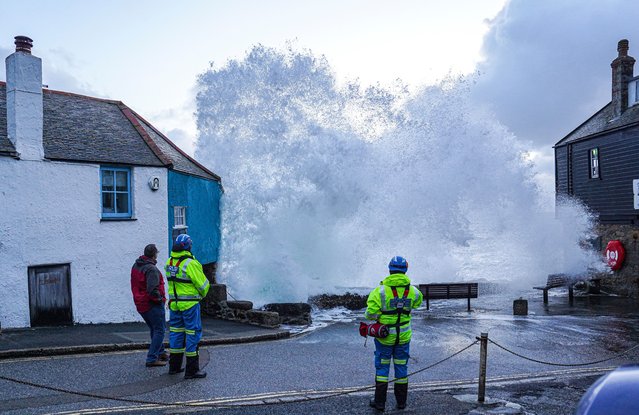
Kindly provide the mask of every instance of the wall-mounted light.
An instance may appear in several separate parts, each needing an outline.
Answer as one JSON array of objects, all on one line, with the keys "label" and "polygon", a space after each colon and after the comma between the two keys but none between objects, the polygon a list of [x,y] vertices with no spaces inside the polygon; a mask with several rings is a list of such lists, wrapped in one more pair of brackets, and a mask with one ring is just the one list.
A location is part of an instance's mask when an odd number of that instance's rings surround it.
[{"label": "wall-mounted light", "polygon": [[160,178],[157,176],[151,176],[148,182],[149,186],[152,191],[156,191],[159,189],[160,185]]}]

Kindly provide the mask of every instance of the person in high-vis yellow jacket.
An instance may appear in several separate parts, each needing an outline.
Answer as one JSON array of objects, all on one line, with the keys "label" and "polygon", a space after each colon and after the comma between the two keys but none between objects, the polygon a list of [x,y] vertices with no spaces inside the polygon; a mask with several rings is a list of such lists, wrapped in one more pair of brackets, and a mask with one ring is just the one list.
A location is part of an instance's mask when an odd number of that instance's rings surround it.
[{"label": "person in high-vis yellow jacket", "polygon": [[169,374],[176,374],[183,371],[182,367],[183,357],[186,353],[186,362],[185,379],[200,378],[206,377],[206,372],[199,370],[199,361],[198,346],[202,333],[202,328],[199,302],[206,296],[210,287],[209,281],[203,273],[202,266],[191,253],[192,241],[188,235],[182,234],[175,239],[170,256],[165,267],[168,286],[167,292],[169,300],[170,317],[169,324],[169,341],[170,347]]},{"label": "person in high-vis yellow jacket", "polygon": [[410,314],[412,310],[420,306],[423,300],[423,295],[417,288],[411,285],[411,281],[405,274],[408,267],[407,261],[402,256],[394,256],[389,263],[389,275],[369,294],[365,316],[368,320],[374,320],[389,327],[389,335],[384,338],[375,338],[375,356],[376,382],[375,397],[370,402],[370,406],[380,411],[384,411],[389,380],[391,357],[394,363],[395,375],[394,392],[398,409],[404,409],[406,406],[408,386],[408,364],[410,340],[412,335]]}]

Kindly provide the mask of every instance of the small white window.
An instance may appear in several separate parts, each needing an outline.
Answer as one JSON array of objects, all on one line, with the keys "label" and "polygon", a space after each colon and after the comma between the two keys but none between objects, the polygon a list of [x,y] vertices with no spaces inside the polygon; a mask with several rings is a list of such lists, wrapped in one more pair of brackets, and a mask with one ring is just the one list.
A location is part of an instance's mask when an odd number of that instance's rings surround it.
[{"label": "small white window", "polygon": [[599,157],[598,148],[594,148],[590,150],[590,177],[594,179],[595,178],[599,178]]},{"label": "small white window", "polygon": [[635,80],[629,82],[628,85],[628,106],[631,106],[637,104],[639,100],[639,80],[635,79]]},{"label": "small white window", "polygon": [[174,229],[177,228],[186,228],[186,207],[184,206],[174,206]]}]

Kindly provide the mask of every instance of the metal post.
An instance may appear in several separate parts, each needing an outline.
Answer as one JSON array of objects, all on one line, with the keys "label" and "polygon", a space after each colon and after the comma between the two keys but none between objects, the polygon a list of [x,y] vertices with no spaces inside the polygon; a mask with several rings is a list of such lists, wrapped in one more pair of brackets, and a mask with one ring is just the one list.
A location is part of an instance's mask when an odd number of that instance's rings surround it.
[{"label": "metal post", "polygon": [[574,295],[573,286],[571,285],[568,286],[569,294],[569,304],[572,305],[573,305],[574,299]]},{"label": "metal post", "polygon": [[487,350],[488,338],[488,333],[481,333],[481,337],[476,339],[480,341],[480,354],[479,377],[478,398],[478,402],[483,403],[485,399],[486,373]]}]

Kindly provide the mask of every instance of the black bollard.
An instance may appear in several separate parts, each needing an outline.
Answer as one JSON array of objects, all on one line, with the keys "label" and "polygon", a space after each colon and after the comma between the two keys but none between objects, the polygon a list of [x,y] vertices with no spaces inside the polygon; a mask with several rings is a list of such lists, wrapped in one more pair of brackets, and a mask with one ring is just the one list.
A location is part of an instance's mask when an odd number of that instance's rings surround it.
[{"label": "black bollard", "polygon": [[514,315],[525,316],[528,314],[528,301],[522,298],[513,301],[513,313]]}]

